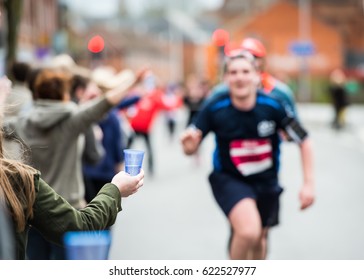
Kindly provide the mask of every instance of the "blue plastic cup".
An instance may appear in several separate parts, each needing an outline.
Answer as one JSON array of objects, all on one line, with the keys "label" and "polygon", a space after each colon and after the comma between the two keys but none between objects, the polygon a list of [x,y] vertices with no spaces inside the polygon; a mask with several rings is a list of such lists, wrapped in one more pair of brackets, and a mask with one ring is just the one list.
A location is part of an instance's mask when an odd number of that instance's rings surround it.
[{"label": "blue plastic cup", "polygon": [[103,231],[87,231],[71,232],[67,232],[64,236],[64,243],[66,251],[66,258],[69,260],[107,260],[111,243],[111,235],[109,230],[105,230]]},{"label": "blue plastic cup", "polygon": [[142,166],[144,155],[144,151],[131,149],[125,149],[124,152],[125,168],[125,172],[131,175],[131,176],[135,176],[140,173]]}]

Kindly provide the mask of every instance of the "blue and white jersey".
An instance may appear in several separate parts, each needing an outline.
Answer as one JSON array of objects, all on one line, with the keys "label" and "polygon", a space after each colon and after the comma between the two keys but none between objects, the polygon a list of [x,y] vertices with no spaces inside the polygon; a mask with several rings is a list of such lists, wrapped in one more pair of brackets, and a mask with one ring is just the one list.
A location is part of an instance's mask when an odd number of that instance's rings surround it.
[{"label": "blue and white jersey", "polygon": [[194,121],[194,125],[202,131],[204,138],[210,131],[215,133],[216,139],[216,149],[214,153],[214,169],[223,171],[247,179],[252,179],[256,181],[277,180],[277,174],[279,166],[280,141],[279,130],[283,130],[290,134],[297,142],[301,141],[308,135],[300,126],[298,136],[296,127],[291,127],[291,122],[297,127],[297,122],[288,114],[282,104],[277,100],[259,91],[258,90],[256,102],[254,108],[248,111],[242,111],[234,107],[232,104],[229,92],[216,95],[212,97],[206,102]]},{"label": "blue and white jersey", "polygon": [[[292,91],[289,86],[278,80],[270,76],[271,88],[268,89],[264,88],[261,89],[261,92],[272,97],[278,99],[285,108],[287,113],[291,115],[299,122],[299,118],[296,106],[294,100],[294,95]],[[207,101],[217,95],[226,94],[229,92],[228,84],[222,83],[214,87],[208,100]]]},{"label": "blue and white jersey", "polygon": [[279,100],[285,108],[287,113],[299,120],[298,113],[295,105],[293,92],[292,91],[289,87],[289,86],[280,81],[276,79],[275,78],[274,86],[272,90],[265,94],[269,94],[270,96],[275,98]]}]

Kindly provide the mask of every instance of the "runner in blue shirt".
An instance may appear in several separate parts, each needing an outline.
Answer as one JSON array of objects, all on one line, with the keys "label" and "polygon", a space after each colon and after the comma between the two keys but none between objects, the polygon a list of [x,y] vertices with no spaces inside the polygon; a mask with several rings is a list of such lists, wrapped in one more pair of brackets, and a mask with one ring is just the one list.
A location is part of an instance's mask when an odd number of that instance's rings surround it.
[{"label": "runner in blue shirt", "polygon": [[301,209],[309,207],[314,202],[314,187],[312,162],[313,158],[311,142],[306,131],[284,107],[278,100],[270,97],[258,90],[259,77],[254,58],[249,52],[238,50],[226,58],[225,71],[225,79],[229,89],[228,93],[216,95],[206,102],[190,127],[182,134],[181,141],[185,154],[192,155],[197,151],[201,142],[210,131],[216,135],[216,149],[214,155],[214,167],[209,179],[215,199],[227,217],[232,227],[232,237],[230,247],[230,259],[266,259],[267,237],[269,228],[278,224],[279,204],[279,197],[282,189],[278,181],[280,131],[284,131],[299,145],[301,152],[304,183],[299,194]]},{"label": "runner in blue shirt", "polygon": [[[294,95],[292,91],[288,85],[277,79],[270,74],[266,70],[266,50],[263,44],[257,39],[248,37],[244,39],[241,43],[240,48],[249,52],[255,57],[256,67],[259,73],[260,78],[259,81],[259,86],[262,92],[273,97],[278,99],[283,105],[288,113],[293,115],[298,121],[298,115],[295,103]],[[213,89],[211,97],[217,94],[222,94],[228,92],[228,87],[225,83],[221,83]]]}]

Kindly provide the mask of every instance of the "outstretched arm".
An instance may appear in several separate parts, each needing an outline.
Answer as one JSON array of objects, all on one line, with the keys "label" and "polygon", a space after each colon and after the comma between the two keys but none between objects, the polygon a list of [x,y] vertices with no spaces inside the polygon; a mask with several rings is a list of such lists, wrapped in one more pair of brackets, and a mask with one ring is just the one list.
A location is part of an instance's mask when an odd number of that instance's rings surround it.
[{"label": "outstretched arm", "polygon": [[111,182],[103,186],[94,199],[83,209],[76,209],[69,204],[64,198],[59,195],[44,181],[40,179],[39,174],[35,174],[35,182],[36,196],[33,208],[34,210],[34,215],[30,222],[30,224],[40,231],[45,238],[58,244],[63,245],[62,239],[65,232],[69,231],[92,230],[102,230],[114,224],[116,220],[117,215],[121,210],[121,198],[129,196],[137,192],[139,188],[143,186],[144,182],[144,171],[142,170],[137,176],[131,176],[123,171],[116,174],[113,178]]},{"label": "outstretched arm", "polygon": [[183,149],[183,150],[186,155],[191,155],[195,153],[197,151],[201,141],[202,137],[202,133],[199,129],[192,127],[188,127],[182,135],[181,138],[181,142]]},{"label": "outstretched arm", "polygon": [[304,183],[300,191],[299,196],[301,207],[300,205],[301,210],[305,209],[314,203],[314,189],[313,166],[313,155],[312,144],[305,129],[294,119],[288,117],[282,121],[285,132],[290,138],[299,144],[301,155],[302,166]]},{"label": "outstretched arm", "polygon": [[305,209],[312,205],[314,201],[315,194],[314,193],[315,191],[313,173],[313,153],[312,142],[307,136],[300,144],[301,157],[304,183],[300,191],[299,196],[300,201],[301,205],[301,210]]},{"label": "outstretched arm", "polygon": [[142,79],[144,75],[147,70],[147,68],[143,68],[140,70],[135,74],[130,70],[127,70],[123,71],[123,82],[117,87],[105,93],[105,96],[107,100],[111,105],[115,106],[119,104],[124,98],[128,93],[130,89],[138,84]]}]

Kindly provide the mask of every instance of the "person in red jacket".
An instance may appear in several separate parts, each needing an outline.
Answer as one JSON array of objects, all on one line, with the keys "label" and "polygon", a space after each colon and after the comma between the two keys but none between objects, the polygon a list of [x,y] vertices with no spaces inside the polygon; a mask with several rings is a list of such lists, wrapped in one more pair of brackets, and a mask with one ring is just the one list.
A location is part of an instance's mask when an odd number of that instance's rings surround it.
[{"label": "person in red jacket", "polygon": [[156,79],[153,73],[150,72],[144,76],[143,88],[139,90],[145,91],[145,92],[142,98],[135,106],[131,106],[126,112],[126,115],[134,132],[129,138],[127,146],[129,149],[132,145],[135,137],[140,137],[144,138],[146,145],[148,157],[148,170],[150,174],[154,174],[154,156],[150,138],[150,134],[154,120],[160,111],[167,110],[172,110],[182,106],[183,102],[180,96],[175,96],[175,98],[167,98],[163,89],[156,85]]}]

